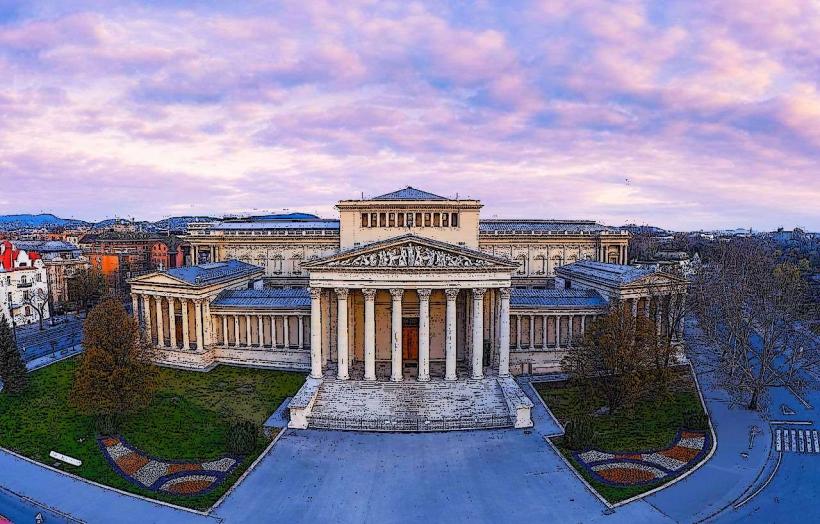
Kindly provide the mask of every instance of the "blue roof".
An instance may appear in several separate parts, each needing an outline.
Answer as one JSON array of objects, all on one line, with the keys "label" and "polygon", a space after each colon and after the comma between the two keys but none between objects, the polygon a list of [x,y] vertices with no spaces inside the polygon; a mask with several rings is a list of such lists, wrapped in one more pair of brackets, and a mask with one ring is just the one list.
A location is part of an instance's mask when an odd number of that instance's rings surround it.
[{"label": "blue roof", "polygon": [[211,228],[215,230],[234,230],[257,229],[270,229],[274,230],[281,229],[314,230],[337,230],[341,227],[338,219],[320,219],[298,220],[269,220],[256,218],[251,220],[245,220],[227,221],[218,223]]},{"label": "blue roof", "polygon": [[569,273],[576,276],[585,277],[616,285],[628,284],[647,276],[656,272],[655,268],[638,268],[630,265],[626,265],[606,263],[588,260],[584,260],[561,266],[556,270],[559,274],[564,273]]},{"label": "blue roof", "polygon": [[606,308],[608,304],[607,300],[597,292],[593,290],[577,289],[522,289],[512,288],[511,293],[511,308],[518,308],[572,309],[583,308]]},{"label": "blue roof", "polygon": [[448,200],[448,198],[421,190],[409,186],[403,189],[375,197],[370,200]]},{"label": "blue roof", "polygon": [[227,260],[227,261],[175,268],[167,270],[167,274],[171,276],[191,284],[197,285],[202,284],[211,284],[223,280],[229,280],[240,276],[249,275],[259,272],[263,272],[263,268],[236,260]]},{"label": "blue roof", "polygon": [[211,308],[238,308],[261,309],[310,309],[310,295],[307,287],[287,289],[253,289],[223,290],[210,305]]},{"label": "blue roof", "polygon": [[491,219],[487,220],[480,220],[479,231],[484,234],[508,234],[515,233],[524,234],[552,232],[557,233],[595,233],[603,231],[616,231],[617,229],[588,220],[532,220],[510,219]]}]

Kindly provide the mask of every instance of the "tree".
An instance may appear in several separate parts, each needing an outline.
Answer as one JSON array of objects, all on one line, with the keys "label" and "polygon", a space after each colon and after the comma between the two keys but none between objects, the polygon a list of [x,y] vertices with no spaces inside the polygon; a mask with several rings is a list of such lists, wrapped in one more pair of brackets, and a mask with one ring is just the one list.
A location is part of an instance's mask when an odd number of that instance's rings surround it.
[{"label": "tree", "polygon": [[106,297],[90,311],[84,324],[84,351],[75,374],[70,401],[82,414],[98,416],[98,420],[105,419],[114,426],[126,416],[146,407],[151,400],[156,383],[157,371],[152,362],[153,353],[150,345],[142,338],[138,324],[127,312],[121,302],[112,297]]},{"label": "tree", "polygon": [[745,404],[749,410],[758,410],[771,387],[788,386],[800,391],[820,364],[820,351],[816,339],[805,328],[816,312],[808,303],[805,282],[796,266],[790,263],[780,263],[766,246],[754,239],[741,239],[722,244],[716,250],[709,264],[705,266],[697,277],[695,287],[696,309],[701,326],[707,339],[716,350],[714,360],[721,382],[736,402]]},{"label": "tree", "polygon": [[77,270],[70,282],[70,296],[81,305],[83,309],[87,312],[90,306],[98,300],[104,293],[106,289],[106,281],[104,276],[100,271],[92,267]]},{"label": "tree", "polygon": [[572,347],[562,361],[562,369],[570,375],[570,380],[590,389],[605,399],[610,413],[615,412],[620,406],[630,403],[641,396],[649,379],[652,365],[650,346],[656,343],[656,330],[654,322],[641,315],[633,316],[631,309],[624,303],[615,303],[606,315],[592,322],[578,345]]},{"label": "tree", "polygon": [[47,291],[39,288],[32,293],[28,293],[24,298],[24,303],[34,309],[38,315],[39,327],[40,331],[44,329],[43,323],[45,314],[48,309],[49,299],[49,295]]},{"label": "tree", "polygon": [[4,390],[10,394],[17,394],[23,391],[27,384],[26,368],[16,345],[11,328],[6,317],[3,314],[0,320],[0,377],[4,386]]}]

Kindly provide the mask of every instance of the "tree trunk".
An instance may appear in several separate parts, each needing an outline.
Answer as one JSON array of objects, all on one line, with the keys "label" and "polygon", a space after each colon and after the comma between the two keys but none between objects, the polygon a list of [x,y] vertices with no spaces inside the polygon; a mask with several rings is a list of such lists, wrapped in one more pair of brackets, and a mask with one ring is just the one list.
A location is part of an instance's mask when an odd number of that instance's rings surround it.
[{"label": "tree trunk", "polygon": [[747,407],[747,409],[754,411],[758,410],[758,400],[759,394],[758,389],[755,389],[752,394],[750,401]]}]

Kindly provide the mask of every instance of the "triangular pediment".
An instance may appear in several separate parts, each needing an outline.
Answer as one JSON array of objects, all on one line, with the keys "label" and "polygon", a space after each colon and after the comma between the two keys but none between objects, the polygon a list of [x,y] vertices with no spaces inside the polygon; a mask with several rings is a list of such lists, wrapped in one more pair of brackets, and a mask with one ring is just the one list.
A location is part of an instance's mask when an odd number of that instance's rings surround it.
[{"label": "triangular pediment", "polygon": [[409,234],[347,251],[322,259],[303,264],[307,270],[326,269],[397,269],[464,270],[512,270],[518,266],[511,261],[459,246]]},{"label": "triangular pediment", "polygon": [[190,284],[181,279],[172,276],[163,272],[153,272],[130,279],[129,284],[136,284],[159,285],[168,286],[181,286],[190,287]]},{"label": "triangular pediment", "polygon": [[679,276],[659,271],[656,271],[632,281],[621,287],[624,288],[639,288],[639,289],[656,286],[670,286],[683,285],[687,282],[685,279]]}]

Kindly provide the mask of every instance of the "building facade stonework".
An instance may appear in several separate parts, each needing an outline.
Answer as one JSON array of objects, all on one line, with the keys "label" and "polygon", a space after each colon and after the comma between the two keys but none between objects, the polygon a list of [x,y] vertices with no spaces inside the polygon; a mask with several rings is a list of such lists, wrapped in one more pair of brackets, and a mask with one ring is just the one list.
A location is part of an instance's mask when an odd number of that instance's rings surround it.
[{"label": "building facade stonework", "polygon": [[[147,274],[130,280],[134,310],[165,364],[200,369],[226,363],[305,370],[311,375],[290,406],[292,427],[327,427],[392,430],[453,429],[528,425],[531,404],[510,375],[558,371],[563,354],[612,300],[630,299],[653,272],[624,268],[629,233],[588,221],[520,220],[480,220],[480,201],[450,199],[408,187],[376,198],[338,202],[339,219],[321,219],[312,215],[269,216],[191,224],[188,239],[196,265]],[[429,395],[429,399],[464,396],[466,391],[476,399],[463,412],[449,414],[446,407],[429,414],[422,407],[403,417],[395,416],[400,407],[381,415],[384,404],[407,395]],[[680,282],[664,275],[666,293],[680,293]],[[569,287],[563,270],[572,269]]]}]

